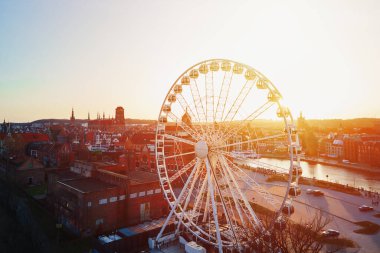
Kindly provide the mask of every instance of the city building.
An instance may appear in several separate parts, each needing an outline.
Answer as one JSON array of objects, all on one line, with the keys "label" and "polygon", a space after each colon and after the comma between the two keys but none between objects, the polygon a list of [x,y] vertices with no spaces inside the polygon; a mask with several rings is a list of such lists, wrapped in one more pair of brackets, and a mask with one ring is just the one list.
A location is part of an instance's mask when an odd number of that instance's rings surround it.
[{"label": "city building", "polygon": [[344,141],[344,159],[354,163],[361,163],[366,164],[377,167],[380,167],[380,135],[353,135],[345,138]]},{"label": "city building", "polygon": [[115,124],[122,126],[126,125],[125,124],[124,108],[120,106],[118,106],[115,110]]},{"label": "city building", "polygon": [[125,129],[125,119],[124,108],[120,106],[115,109],[115,117],[113,118],[109,117],[108,120],[103,112],[103,118],[102,116],[101,118],[99,113],[97,114],[97,118],[93,120],[88,120],[88,129],[92,130],[111,131],[124,131]]},{"label": "city building", "polygon": [[161,190],[157,174],[148,171],[134,170],[130,170],[125,166],[113,163],[79,161],[75,161],[69,170],[57,170],[48,172],[48,200],[59,221],[72,231],[77,234],[84,236],[112,231],[121,227],[134,225],[149,220],[161,217],[167,213],[167,204],[164,199]]}]

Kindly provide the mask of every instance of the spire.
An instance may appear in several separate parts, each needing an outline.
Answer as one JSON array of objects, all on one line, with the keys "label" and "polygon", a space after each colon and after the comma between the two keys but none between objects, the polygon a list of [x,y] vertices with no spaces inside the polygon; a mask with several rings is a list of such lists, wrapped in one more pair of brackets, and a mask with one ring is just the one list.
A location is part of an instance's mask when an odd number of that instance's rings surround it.
[{"label": "spire", "polygon": [[103,111],[103,121],[105,118],[105,113]]},{"label": "spire", "polygon": [[188,112],[187,109],[187,107],[185,111],[185,112],[182,117],[182,122],[186,123],[187,125],[191,126],[192,123],[190,122],[192,121],[191,117]]},{"label": "spire", "polygon": [[70,120],[73,121],[75,120],[74,111],[73,107],[72,110],[72,111]]},{"label": "spire", "polygon": [[90,113],[88,111],[88,120],[90,120]]}]

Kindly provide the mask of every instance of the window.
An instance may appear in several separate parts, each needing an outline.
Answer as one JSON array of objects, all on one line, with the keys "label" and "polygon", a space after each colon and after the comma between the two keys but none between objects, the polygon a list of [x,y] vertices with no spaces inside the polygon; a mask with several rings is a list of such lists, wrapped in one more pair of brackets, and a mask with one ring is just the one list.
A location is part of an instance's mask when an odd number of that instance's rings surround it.
[{"label": "window", "polygon": [[107,199],[100,199],[99,202],[100,205],[105,204],[107,204]]},{"label": "window", "polygon": [[104,222],[103,218],[98,219],[96,221],[96,225],[99,225],[104,223]]},{"label": "window", "polygon": [[153,190],[148,190],[147,193],[147,195],[152,195],[153,194]]},{"label": "window", "polygon": [[87,204],[88,207],[91,207],[92,206],[92,202],[89,201]]},{"label": "window", "polygon": [[110,202],[116,202],[117,201],[117,197],[111,197],[110,200]]},{"label": "window", "polygon": [[136,198],[137,197],[137,193],[132,193],[131,195],[130,193],[130,198]]},{"label": "window", "polygon": [[145,191],[143,192],[139,192],[139,197],[145,196]]},{"label": "window", "polygon": [[160,193],[161,191],[161,189],[159,188],[157,189],[155,189],[155,193]]},{"label": "window", "polygon": [[125,200],[125,195],[121,195],[120,197],[119,195],[119,200]]}]

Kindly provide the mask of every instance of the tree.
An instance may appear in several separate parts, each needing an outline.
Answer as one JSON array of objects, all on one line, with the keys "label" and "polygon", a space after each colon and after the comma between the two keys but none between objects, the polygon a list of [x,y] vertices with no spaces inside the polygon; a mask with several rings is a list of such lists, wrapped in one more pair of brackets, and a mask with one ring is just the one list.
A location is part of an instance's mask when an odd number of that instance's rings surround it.
[{"label": "tree", "polygon": [[[331,221],[330,216],[324,216],[320,211],[315,213],[314,217],[310,220],[306,221],[294,222],[284,217],[281,223],[281,226],[275,225],[273,229],[273,217],[267,216],[263,218],[263,224],[268,232],[261,238],[262,244],[259,249],[260,252],[302,253],[317,253],[321,251],[325,244],[331,242],[324,239],[321,234],[322,232]],[[334,253],[343,247],[336,246],[334,249]]]},{"label": "tree", "polygon": [[318,141],[315,135],[313,130],[309,128],[308,128],[302,133],[300,133],[300,135],[302,146],[305,151],[306,154],[310,156],[316,156],[318,151]]}]

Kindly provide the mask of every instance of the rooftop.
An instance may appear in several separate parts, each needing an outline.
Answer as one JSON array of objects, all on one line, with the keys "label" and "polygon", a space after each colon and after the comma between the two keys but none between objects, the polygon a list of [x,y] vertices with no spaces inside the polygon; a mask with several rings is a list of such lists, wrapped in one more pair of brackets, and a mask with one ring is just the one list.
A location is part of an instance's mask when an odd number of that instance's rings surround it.
[{"label": "rooftop", "polygon": [[76,179],[68,180],[62,181],[64,180],[59,180],[58,183],[68,187],[81,193],[85,193],[96,192],[114,188],[118,187],[117,186],[107,183],[104,182],[94,178],[80,178]]},{"label": "rooftop", "polygon": [[154,142],[155,137],[155,133],[151,132],[147,132],[149,133],[138,133],[134,134],[131,138],[131,142],[134,144],[140,144],[138,145],[147,144],[153,142]]},{"label": "rooftop", "polygon": [[133,171],[129,171],[128,176],[130,178],[131,182],[131,184],[137,184],[154,182],[158,182],[158,175],[155,173],[144,171],[137,170]]},{"label": "rooftop", "polygon": [[66,169],[52,169],[48,171],[48,173],[52,173],[57,175],[58,176],[58,180],[63,181],[70,180],[74,179],[83,178],[83,176],[79,174],[78,174]]}]

